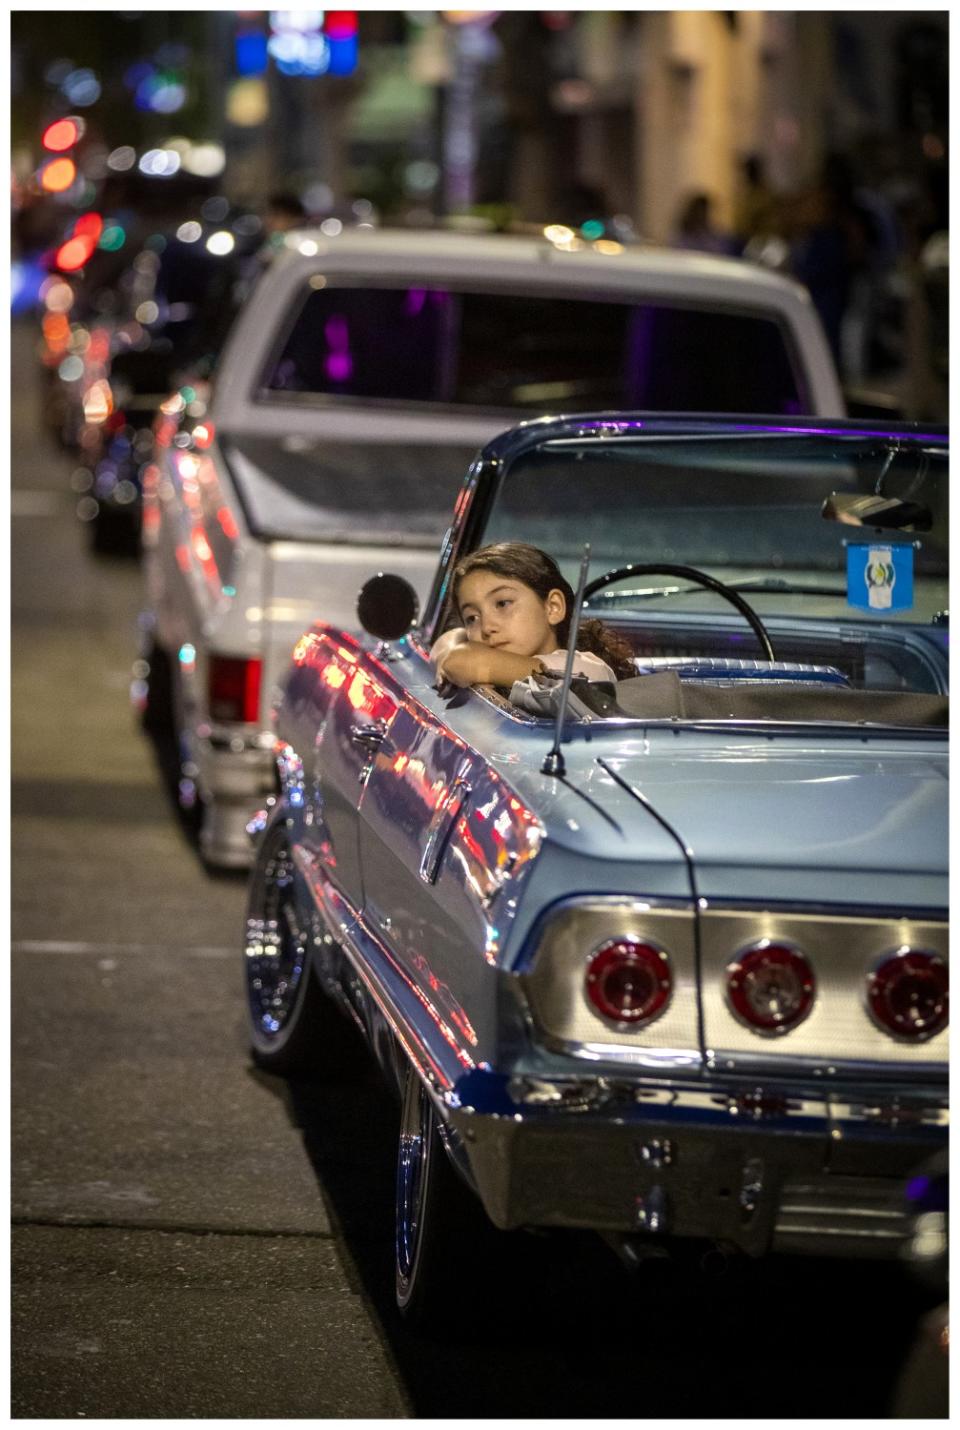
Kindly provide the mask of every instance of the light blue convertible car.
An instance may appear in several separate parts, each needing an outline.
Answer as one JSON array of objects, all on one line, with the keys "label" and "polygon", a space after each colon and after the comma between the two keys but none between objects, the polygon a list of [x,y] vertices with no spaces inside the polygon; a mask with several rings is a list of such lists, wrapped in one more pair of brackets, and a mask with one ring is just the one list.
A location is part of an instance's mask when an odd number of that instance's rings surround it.
[{"label": "light blue convertible car", "polygon": [[[284,1073],[336,1044],[338,1007],[356,1020],[402,1098],[397,1187],[397,1300],[411,1318],[440,1313],[478,1239],[469,1222],[484,1208],[483,1227],[592,1228],[618,1243],[626,1256],[702,1241],[744,1251],[896,1256],[906,1235],[903,1179],[947,1139],[947,443],[944,431],[797,420],[677,418],[639,414],[532,421],[489,443],[466,475],[424,613],[401,578],[376,574],[360,596],[362,639],[319,622],[298,642],[276,706],[278,797],[250,826],[259,847],[249,893],[245,964],[254,1057]],[[611,684],[545,675],[507,689],[436,687],[430,645],[452,623],[452,571],[470,551],[506,539],[551,551],[585,605],[633,648],[633,673]]]}]

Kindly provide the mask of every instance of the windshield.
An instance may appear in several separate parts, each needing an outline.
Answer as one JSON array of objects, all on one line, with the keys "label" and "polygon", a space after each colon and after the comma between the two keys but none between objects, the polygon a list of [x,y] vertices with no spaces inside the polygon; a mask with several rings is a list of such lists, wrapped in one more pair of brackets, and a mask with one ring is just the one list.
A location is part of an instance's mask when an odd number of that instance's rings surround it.
[{"label": "windshield", "polygon": [[[873,612],[892,622],[925,623],[947,608],[947,466],[945,442],[854,436],[741,434],[699,437],[621,436],[549,441],[514,462],[500,486],[478,544],[504,540],[525,541],[550,551],[574,581],[585,541],[591,544],[590,579],[633,562],[693,565],[724,582],[755,588],[749,599],[761,613],[839,618]],[[593,605],[645,612],[671,601],[671,610],[717,610],[717,597],[674,577],[645,576],[626,579],[593,597]],[[881,530],[822,517],[823,503],[835,493],[884,496],[918,504],[927,512],[929,529]],[[860,594],[847,580],[865,549],[897,549],[890,602],[859,606]],[[905,574],[909,566],[913,580],[909,600]]]}]

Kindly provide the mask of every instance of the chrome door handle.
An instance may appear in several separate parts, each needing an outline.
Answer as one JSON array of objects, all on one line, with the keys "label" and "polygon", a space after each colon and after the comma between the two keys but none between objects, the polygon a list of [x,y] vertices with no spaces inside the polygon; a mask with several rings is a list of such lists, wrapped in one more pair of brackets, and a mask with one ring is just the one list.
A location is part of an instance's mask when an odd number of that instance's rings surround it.
[{"label": "chrome door handle", "polygon": [[387,725],[380,720],[372,724],[362,725],[351,725],[350,730],[350,738],[353,743],[367,750],[373,751],[379,748],[384,741],[387,733]]},{"label": "chrome door handle", "polygon": [[458,774],[431,819],[419,867],[420,878],[427,883],[435,883],[438,877],[441,863],[449,837],[465,802],[472,792],[472,788],[463,774]]}]

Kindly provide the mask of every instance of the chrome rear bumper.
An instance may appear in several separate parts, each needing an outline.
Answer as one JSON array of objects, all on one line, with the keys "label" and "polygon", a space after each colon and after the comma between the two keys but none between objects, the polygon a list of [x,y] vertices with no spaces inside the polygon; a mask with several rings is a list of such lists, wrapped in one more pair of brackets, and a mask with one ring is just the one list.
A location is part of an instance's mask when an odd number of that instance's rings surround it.
[{"label": "chrome rear bumper", "polygon": [[441,1103],[458,1157],[464,1162],[490,1217],[499,1226],[567,1226],[662,1237],[704,1238],[727,1243],[753,1256],[772,1251],[863,1257],[896,1257],[909,1230],[903,1184],[921,1161],[946,1141],[946,1108],[938,1097],[917,1105],[899,1126],[858,1119],[847,1100],[798,1098],[749,1112],[725,1093],[675,1090],[644,1106],[632,1094],[598,1112],[585,1105],[502,1104],[495,1110]]},{"label": "chrome rear bumper", "polygon": [[272,750],[263,748],[255,742],[217,734],[196,740],[198,782],[205,809],[199,840],[202,854],[209,863],[222,868],[246,868],[252,864],[253,852],[245,826],[267,796],[276,791],[276,767]]}]

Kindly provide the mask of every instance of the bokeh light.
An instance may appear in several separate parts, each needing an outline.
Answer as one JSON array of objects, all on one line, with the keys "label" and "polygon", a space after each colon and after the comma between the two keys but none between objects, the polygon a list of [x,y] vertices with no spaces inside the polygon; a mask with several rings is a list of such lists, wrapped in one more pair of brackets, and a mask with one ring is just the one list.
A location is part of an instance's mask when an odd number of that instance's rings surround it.
[{"label": "bokeh light", "polygon": [[42,137],[43,147],[52,152],[63,152],[76,144],[83,133],[85,125],[82,119],[75,117],[68,117],[55,121],[46,127]]},{"label": "bokeh light", "polygon": [[115,171],[122,172],[131,169],[136,161],[136,151],[132,146],[123,145],[116,148],[108,155],[107,162],[108,167]]},{"label": "bokeh light", "polygon": [[138,166],[141,172],[151,177],[169,177],[176,173],[181,167],[181,158],[178,152],[172,149],[157,149],[149,149],[141,155]]},{"label": "bokeh light", "polygon": [[62,193],[71,187],[77,176],[77,169],[73,160],[65,157],[49,160],[40,172],[40,182],[41,188],[50,193]]},{"label": "bokeh light", "polygon": [[66,272],[77,271],[85,266],[96,246],[94,241],[84,234],[69,239],[57,249],[54,262],[57,267]]},{"label": "bokeh light", "polygon": [[188,172],[198,177],[215,177],[223,171],[226,161],[225,152],[221,144],[210,142],[192,145],[183,156],[183,168]]},{"label": "bokeh light", "polygon": [[92,69],[82,68],[71,71],[62,82],[61,89],[70,103],[83,107],[91,106],[100,98],[101,84]]},{"label": "bokeh light", "polygon": [[109,252],[115,252],[122,248],[126,240],[126,233],[123,227],[116,223],[110,223],[105,225],[99,241],[99,247]]},{"label": "bokeh light", "polygon": [[232,251],[235,246],[234,236],[227,230],[218,230],[209,237],[206,243],[206,247],[209,252],[217,256],[224,256]]}]

